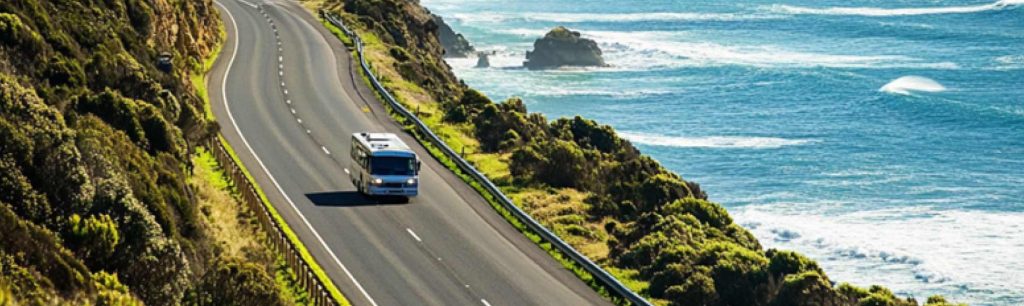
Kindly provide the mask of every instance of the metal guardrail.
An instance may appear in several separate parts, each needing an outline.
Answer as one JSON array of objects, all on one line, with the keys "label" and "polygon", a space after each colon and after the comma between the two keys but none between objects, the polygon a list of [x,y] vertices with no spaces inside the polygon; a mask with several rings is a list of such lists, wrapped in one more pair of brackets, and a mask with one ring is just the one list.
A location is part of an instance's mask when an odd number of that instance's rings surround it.
[{"label": "metal guardrail", "polygon": [[340,301],[335,301],[320,278],[315,275],[308,262],[303,259],[295,242],[289,239],[265,205],[270,205],[270,203],[264,203],[255,187],[255,183],[250,181],[217,137],[213,137],[207,145],[214,157],[224,170],[227,177],[236,187],[242,201],[250,211],[256,215],[259,224],[266,234],[271,248],[279,254],[282,254],[287,265],[296,276],[298,282],[297,285],[302,288],[309,298],[309,304],[316,306],[331,306],[340,305]]},{"label": "metal guardrail", "polygon": [[420,119],[397,101],[393,96],[378,80],[371,70],[363,54],[363,44],[360,37],[346,26],[335,16],[320,9],[320,15],[333,25],[339,28],[351,39],[356,47],[361,67],[373,86],[389,105],[397,112],[415,125],[427,138],[431,143],[437,147],[454,162],[461,169],[487,190],[497,201],[501,205],[527,226],[531,230],[582,267],[604,285],[634,305],[652,305],[647,300],[631,290],[606,271],[542,225],[528,214],[517,206],[492,182],[483,174],[453,150]]}]

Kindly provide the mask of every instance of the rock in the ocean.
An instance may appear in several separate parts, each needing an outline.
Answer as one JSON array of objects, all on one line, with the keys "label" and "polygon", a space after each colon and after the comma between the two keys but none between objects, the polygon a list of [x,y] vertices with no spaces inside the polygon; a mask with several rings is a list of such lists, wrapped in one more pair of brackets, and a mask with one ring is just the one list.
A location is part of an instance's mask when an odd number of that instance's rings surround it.
[{"label": "rock in the ocean", "polygon": [[435,14],[431,14],[435,22],[438,26],[437,34],[440,42],[445,51],[445,57],[465,57],[475,51],[474,49],[464,37],[463,35],[457,33],[439,16]]},{"label": "rock in the ocean", "polygon": [[564,27],[560,26],[553,29],[542,38],[535,41],[533,51],[527,51],[525,65],[530,70],[555,68],[565,66],[605,66],[601,51],[594,40],[581,38],[579,32],[570,30]]},{"label": "rock in the ocean", "polygon": [[490,67],[489,58],[489,54],[484,52],[479,52],[478,54],[478,58],[477,63],[475,67],[478,68],[486,68]]}]

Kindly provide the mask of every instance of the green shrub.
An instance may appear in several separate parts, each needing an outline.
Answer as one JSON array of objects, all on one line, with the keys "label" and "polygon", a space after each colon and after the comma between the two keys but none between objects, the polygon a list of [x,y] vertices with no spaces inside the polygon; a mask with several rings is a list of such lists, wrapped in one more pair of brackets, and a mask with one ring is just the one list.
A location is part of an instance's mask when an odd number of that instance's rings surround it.
[{"label": "green shrub", "polygon": [[73,214],[69,221],[70,225],[70,233],[67,242],[72,250],[87,262],[91,263],[104,261],[112,255],[120,241],[120,235],[117,228],[117,224],[106,214],[95,215],[84,218],[77,214]]},{"label": "green shrub", "polygon": [[85,72],[77,60],[68,58],[62,55],[58,55],[51,58],[47,65],[45,76],[52,86],[58,86],[78,87],[85,83]]},{"label": "green shrub", "polygon": [[189,305],[262,305],[272,306],[277,305],[286,305],[274,284],[273,278],[260,266],[233,258],[220,258],[213,264],[214,268],[207,272],[196,286],[188,294],[185,299],[185,303]]},{"label": "green shrub", "polygon": [[817,271],[807,271],[799,274],[787,275],[784,280],[782,286],[771,305],[776,306],[835,306],[844,305],[841,299],[835,294],[834,290],[828,280]]},{"label": "green shrub", "polygon": [[17,260],[19,264],[30,263],[40,275],[48,279],[57,290],[68,294],[88,289],[92,285],[88,283],[89,275],[88,269],[67,250],[61,246],[57,238],[48,230],[35,224],[21,220],[9,209],[9,205],[5,203],[0,203],[0,254],[19,254]]},{"label": "green shrub", "polygon": [[103,270],[93,274],[93,280],[97,293],[95,302],[97,306],[140,306],[144,304],[133,296],[126,285],[121,284],[116,274],[110,274]]},{"label": "green shrub", "polygon": [[[662,208],[662,213],[666,215],[673,215],[688,214],[693,216],[712,227],[721,228],[733,223],[725,208],[720,205],[703,200],[690,197],[685,197],[667,205]],[[669,184],[675,184],[679,182],[668,177]],[[658,190],[660,193],[670,189],[666,188]],[[673,190],[679,192],[686,189],[680,188]]]},{"label": "green shrub", "polygon": [[13,46],[23,54],[37,56],[45,49],[45,43],[42,37],[23,22],[18,15],[7,13],[0,13],[0,44],[7,46]]},{"label": "green shrub", "polygon": [[[811,271],[821,275],[822,271],[816,262],[796,252],[781,250],[771,249],[766,251],[766,255],[769,259],[769,263],[768,270],[771,275],[776,276],[801,273]],[[826,282],[828,278],[822,277]]]},{"label": "green shrub", "polygon": [[638,191],[640,198],[637,202],[639,211],[644,212],[654,211],[663,205],[667,204],[679,199],[683,199],[692,196],[687,187],[685,182],[670,174],[666,173],[662,173],[650,177],[644,180],[639,186]]}]

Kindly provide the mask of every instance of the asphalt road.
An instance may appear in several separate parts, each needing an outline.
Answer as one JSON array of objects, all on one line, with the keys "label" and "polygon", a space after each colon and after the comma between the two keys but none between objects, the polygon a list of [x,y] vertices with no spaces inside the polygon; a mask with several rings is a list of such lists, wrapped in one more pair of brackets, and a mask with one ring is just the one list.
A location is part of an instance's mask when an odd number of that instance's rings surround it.
[{"label": "asphalt road", "polygon": [[[280,212],[334,282],[355,305],[572,305],[609,304],[601,297],[503,220],[477,193],[443,167],[386,115],[380,103],[355,73],[356,65],[344,46],[325,29],[313,15],[293,1],[221,0],[217,1],[229,38],[207,82],[213,108],[222,132]],[[423,159],[420,196],[405,204],[383,203],[358,195],[343,171],[352,132],[383,131],[399,134]]]}]

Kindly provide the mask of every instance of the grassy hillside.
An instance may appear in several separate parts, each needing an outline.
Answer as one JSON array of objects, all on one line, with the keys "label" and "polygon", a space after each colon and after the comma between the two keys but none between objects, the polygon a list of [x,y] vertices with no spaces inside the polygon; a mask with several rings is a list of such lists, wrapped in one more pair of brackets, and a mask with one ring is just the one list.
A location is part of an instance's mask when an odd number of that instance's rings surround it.
[{"label": "grassy hillside", "polygon": [[[660,304],[683,305],[918,305],[916,299],[896,297],[885,287],[862,288],[847,284],[836,285],[814,261],[794,252],[763,249],[753,235],[733,222],[722,206],[709,201],[700,186],[669,171],[616,134],[612,128],[581,117],[550,120],[538,113],[529,113],[518,97],[498,103],[459,82],[443,59],[436,32],[438,28],[427,11],[412,0],[316,0],[309,3],[339,14],[365,40],[367,57],[376,73],[401,103],[420,112],[424,120],[455,149],[467,151],[467,158],[499,185],[517,204],[595,261],[607,268],[630,286]],[[926,305],[948,305],[941,297],[932,297]]]},{"label": "grassy hillside", "polygon": [[[279,269],[274,256],[258,244],[260,235],[231,195],[229,186],[218,183],[216,171],[195,148],[214,134],[217,125],[204,116],[202,102],[188,76],[201,73],[203,59],[209,57],[222,38],[218,16],[210,0],[91,0],[77,1],[7,0],[0,2],[0,305],[96,304],[101,305],[250,304],[271,305],[292,304],[296,295],[282,292],[290,277]],[[163,53],[173,56],[169,66],[157,63]]]}]

